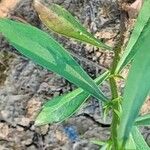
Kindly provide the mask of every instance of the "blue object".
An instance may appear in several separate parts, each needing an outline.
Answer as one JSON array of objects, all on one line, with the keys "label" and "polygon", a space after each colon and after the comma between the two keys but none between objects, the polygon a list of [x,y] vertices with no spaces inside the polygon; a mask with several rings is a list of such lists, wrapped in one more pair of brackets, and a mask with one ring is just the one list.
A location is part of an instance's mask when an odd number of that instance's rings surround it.
[{"label": "blue object", "polygon": [[75,142],[79,140],[79,138],[76,128],[73,126],[66,126],[65,128],[64,126],[64,130],[66,134],[71,141],[71,142]]}]

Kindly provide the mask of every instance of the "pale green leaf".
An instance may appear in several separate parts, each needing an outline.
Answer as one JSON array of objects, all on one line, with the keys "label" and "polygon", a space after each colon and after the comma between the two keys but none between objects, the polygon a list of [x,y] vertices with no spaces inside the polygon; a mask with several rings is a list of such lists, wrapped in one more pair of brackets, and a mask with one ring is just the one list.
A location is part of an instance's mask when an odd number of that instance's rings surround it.
[{"label": "pale green leaf", "polygon": [[139,131],[137,127],[133,127],[132,131],[132,135],[134,140],[136,144],[137,149],[135,150],[150,150],[149,146],[148,146],[143,137]]},{"label": "pale green leaf", "polygon": [[102,146],[106,144],[107,143],[99,140],[91,140],[90,142],[96,145]]},{"label": "pale green leaf", "polygon": [[150,126],[150,114],[145,114],[147,115],[139,116],[136,120],[135,125],[140,126]]},{"label": "pale green leaf", "polygon": [[139,49],[134,47],[138,47],[135,45],[140,42],[140,37],[143,33],[143,31],[147,29],[148,30],[150,30],[148,25],[147,25],[150,20],[150,0],[144,0],[144,3],[142,7],[136,22],[135,27],[132,33],[129,41],[126,48],[124,53],[120,60],[116,69],[116,73],[117,73],[123,69],[134,57],[136,53]]},{"label": "pale green leaf", "polygon": [[125,140],[127,139],[131,130],[133,125],[134,125],[135,120],[137,117],[141,107],[145,100],[148,94],[150,89],[150,23],[149,21],[147,25],[149,28],[145,28],[142,35],[140,37],[138,41],[134,47],[136,49],[138,49],[138,51],[135,56],[133,61],[132,64],[126,83],[123,97],[122,110],[123,113],[121,117],[121,124],[119,130],[119,138]]},{"label": "pale green leaf", "polygon": [[66,10],[60,6],[55,4],[51,4],[49,8],[45,6],[41,3],[40,4],[39,0],[35,0],[35,1],[34,5],[36,10],[38,13],[41,20],[49,29],[54,31],[55,32],[63,35],[67,37],[73,38],[81,41],[84,42],[88,43],[97,47],[99,47],[111,50],[112,49],[108,46],[104,44],[99,40],[97,39],[84,28],[81,23],[77,20]]},{"label": "pale green leaf", "polygon": [[6,19],[0,19],[0,31],[6,38],[16,49],[27,57],[31,59],[38,64],[52,71],[57,73],[76,85],[77,86],[82,88],[86,91],[88,92],[95,97],[103,101],[104,101],[108,100],[106,98],[95,83],[73,58],[71,56],[63,47],[50,36],[46,33],[32,26],[26,24],[20,23]]},{"label": "pale green leaf", "polygon": [[130,135],[125,146],[125,150],[136,150],[136,144],[134,140],[132,135]]},{"label": "pale green leaf", "polygon": [[[90,95],[86,92],[84,91],[80,88],[77,89],[67,94],[65,94],[61,96],[56,97],[52,99],[45,103],[43,107],[36,120],[35,124],[38,125],[42,125],[50,123],[56,123],[61,122],[65,120],[69,117],[73,115],[82,105],[89,97]],[[96,83],[99,84],[106,79],[109,74],[109,72],[107,71],[95,80]]]},{"label": "pale green leaf", "polygon": [[100,150],[110,150],[110,148],[108,148],[109,146],[107,143],[101,147]]}]

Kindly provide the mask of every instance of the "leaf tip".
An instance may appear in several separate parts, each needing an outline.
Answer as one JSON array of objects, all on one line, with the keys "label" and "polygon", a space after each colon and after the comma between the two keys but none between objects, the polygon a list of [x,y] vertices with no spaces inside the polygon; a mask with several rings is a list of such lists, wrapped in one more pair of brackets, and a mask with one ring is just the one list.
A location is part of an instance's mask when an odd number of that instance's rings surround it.
[{"label": "leaf tip", "polygon": [[38,115],[34,123],[34,125],[38,127],[39,126],[45,125],[46,123],[42,120],[40,116]]}]

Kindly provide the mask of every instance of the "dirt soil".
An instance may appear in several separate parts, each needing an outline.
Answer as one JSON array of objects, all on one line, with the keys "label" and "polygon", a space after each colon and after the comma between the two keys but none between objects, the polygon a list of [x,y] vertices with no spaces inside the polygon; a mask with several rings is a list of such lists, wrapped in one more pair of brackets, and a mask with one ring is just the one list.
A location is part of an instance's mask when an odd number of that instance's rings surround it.
[{"label": "dirt soil", "polygon": [[[109,129],[109,124],[111,123],[111,119],[109,116],[104,123],[102,116],[102,111],[101,106],[93,97],[88,101],[80,111],[68,120],[60,124],[48,125],[40,127],[35,127],[34,122],[35,118],[44,102],[53,97],[71,91],[76,88],[76,87],[61,77],[51,72],[46,70],[24,57],[8,44],[8,42],[0,35],[0,150],[99,150],[98,146],[91,143],[91,139],[97,139],[104,140],[108,139],[110,134]],[[114,46],[118,35],[120,22],[118,6],[115,0],[44,0],[48,4],[53,2],[63,6],[81,21],[85,27],[97,37],[101,38],[110,45]],[[107,68],[110,66],[112,60],[113,54],[109,52],[103,52],[99,49],[64,38],[51,33],[61,43],[71,52],[75,54],[74,57],[79,62],[92,78],[94,78],[103,71],[97,64]],[[18,3],[16,7],[10,11],[8,16],[11,18],[16,19],[20,18],[41,29],[47,31],[40,21],[32,5],[32,0],[23,0]],[[106,81],[101,88],[107,96],[110,96],[110,91]],[[149,129],[142,129],[148,142],[149,140],[149,135],[148,133]],[[94,63],[87,63],[88,60]]]}]

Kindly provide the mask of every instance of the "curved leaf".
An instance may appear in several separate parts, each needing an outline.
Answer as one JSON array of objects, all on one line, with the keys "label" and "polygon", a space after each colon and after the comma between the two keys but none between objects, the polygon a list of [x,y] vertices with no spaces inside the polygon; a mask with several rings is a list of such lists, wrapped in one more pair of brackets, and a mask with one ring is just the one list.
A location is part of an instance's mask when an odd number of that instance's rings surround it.
[{"label": "curved leaf", "polygon": [[141,116],[136,119],[135,125],[140,126],[150,126],[150,114],[146,114],[146,115]]},{"label": "curved leaf", "polygon": [[128,137],[133,125],[134,125],[135,120],[137,117],[141,107],[145,100],[149,92],[150,88],[150,29],[150,20],[149,23],[146,25],[148,26],[143,32],[142,36],[140,36],[140,37],[137,44],[133,47],[136,49],[138,49],[138,51],[135,56],[129,73],[128,78],[126,83],[123,97],[123,101],[122,105],[123,113],[121,117],[121,122],[119,130],[119,137],[121,140],[122,138],[124,142]]},{"label": "curved leaf", "polygon": [[[54,123],[61,122],[65,120],[69,117],[73,115],[82,105],[89,97],[90,95],[86,92],[84,91],[80,88],[77,89],[67,94],[65,94],[61,96],[56,97],[52,99],[45,103],[43,107],[36,120],[35,124],[39,126],[40,125],[42,125],[50,123]],[[95,80],[96,83],[99,84],[107,78],[109,74],[109,72],[107,71]]]},{"label": "curved leaf", "polygon": [[32,26],[20,23],[6,19],[0,19],[0,31],[15,48],[20,52],[40,65],[50,70],[59,74],[77,86],[82,88],[86,91],[88,92],[95,97],[103,101],[104,101],[108,100],[106,98],[99,89],[97,85],[94,82],[87,74],[63,47],[47,34],[40,30]]},{"label": "curved leaf", "polygon": [[138,148],[135,150],[150,150],[149,146],[148,146],[143,137],[139,131],[137,127],[133,127],[132,131],[132,135],[134,140],[136,144],[136,148]]},{"label": "curved leaf", "polygon": [[147,26],[147,25],[150,20],[150,0],[144,0],[144,3],[137,19],[137,21],[135,25],[135,27],[133,31],[127,46],[123,55],[120,60],[116,69],[116,73],[120,72],[128,63],[132,60],[136,53],[139,49],[135,48],[137,43],[140,42],[139,39],[141,35],[142,35],[144,30],[146,30],[146,27],[148,31],[149,30],[149,26]]},{"label": "curved leaf", "polygon": [[40,4],[39,0],[35,0],[34,4],[35,8],[38,13],[41,20],[49,29],[54,31],[67,37],[73,38],[81,41],[84,42],[91,44],[97,47],[100,47],[111,50],[112,49],[108,46],[104,44],[99,40],[97,39],[88,32],[87,31],[70,13],[66,10],[58,5],[54,4],[50,4],[52,5],[48,8],[41,3]]}]

